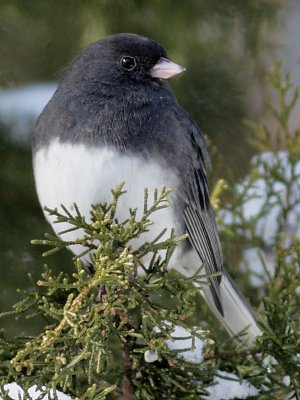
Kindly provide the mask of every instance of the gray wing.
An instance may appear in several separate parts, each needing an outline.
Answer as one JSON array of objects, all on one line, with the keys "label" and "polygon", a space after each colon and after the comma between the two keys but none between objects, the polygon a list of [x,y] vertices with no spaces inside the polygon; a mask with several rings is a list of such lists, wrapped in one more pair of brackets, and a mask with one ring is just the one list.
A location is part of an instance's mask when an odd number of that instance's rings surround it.
[{"label": "gray wing", "polygon": [[[189,171],[185,181],[186,199],[184,210],[184,219],[190,241],[197,253],[206,270],[206,273],[210,274],[223,271],[223,258],[216,220],[210,204],[205,165],[209,158],[205,141],[201,133],[190,119],[188,124],[191,144],[190,150],[191,152]],[[216,308],[223,316],[223,311],[219,288],[222,276],[210,277],[210,288]]]}]

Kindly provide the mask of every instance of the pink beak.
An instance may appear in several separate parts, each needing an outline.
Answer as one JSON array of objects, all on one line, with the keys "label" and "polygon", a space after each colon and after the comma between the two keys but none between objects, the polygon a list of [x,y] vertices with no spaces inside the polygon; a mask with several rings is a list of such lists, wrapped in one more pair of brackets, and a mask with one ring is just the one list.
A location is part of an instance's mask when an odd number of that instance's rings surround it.
[{"label": "pink beak", "polygon": [[184,68],[177,64],[163,57],[161,57],[158,62],[154,65],[150,71],[151,78],[167,79],[180,73],[186,70]]}]

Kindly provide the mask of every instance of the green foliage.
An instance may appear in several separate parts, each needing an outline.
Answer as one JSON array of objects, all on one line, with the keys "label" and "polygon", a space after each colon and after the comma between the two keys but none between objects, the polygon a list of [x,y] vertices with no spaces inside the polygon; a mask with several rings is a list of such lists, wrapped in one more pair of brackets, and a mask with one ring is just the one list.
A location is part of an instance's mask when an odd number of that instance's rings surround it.
[{"label": "green foliage", "polygon": [[268,104],[268,108],[270,113],[277,125],[276,130],[272,125],[272,130],[265,125],[261,125],[247,119],[246,124],[252,129],[252,137],[248,140],[255,148],[261,151],[271,151],[288,150],[291,154],[295,155],[295,151],[299,157],[300,145],[300,128],[291,128],[289,123],[291,118],[291,115],[295,110],[299,97],[299,88],[292,85],[290,73],[288,71],[283,77],[282,70],[282,63],[278,61],[270,72],[268,78],[269,85],[276,91],[278,105]]},{"label": "green foliage", "polygon": [[[70,276],[62,272],[56,276],[47,268],[41,278],[27,293],[24,300],[16,304],[13,311],[5,314],[35,316],[40,313],[48,323],[43,332],[35,338],[20,338],[9,347],[10,342],[3,334],[1,347],[7,351],[2,354],[3,359],[13,356],[11,360],[4,363],[0,375],[3,382],[13,379],[26,384],[30,382],[54,388],[58,387],[81,399],[104,399],[112,391],[116,397],[120,391],[124,397],[126,391],[134,391],[136,399],[148,399],[159,398],[159,393],[165,393],[167,398],[194,398],[196,393],[204,393],[204,388],[194,383],[214,374],[211,370],[204,371],[185,361],[176,362],[177,352],[168,348],[165,342],[170,337],[176,323],[186,325],[185,320],[193,313],[196,290],[191,282],[202,283],[205,277],[198,274],[190,279],[184,279],[176,274],[170,274],[167,270],[168,262],[178,241],[184,238],[175,238],[173,231],[169,239],[161,240],[163,233],[152,241],[135,250],[125,246],[130,240],[146,231],[151,223],[150,215],[167,206],[168,190],[164,189],[161,194],[155,193],[153,202],[149,207],[147,192],[145,192],[144,213],[140,220],[136,218],[136,210],[130,210],[128,219],[121,224],[115,219],[119,197],[126,194],[119,188],[113,192],[114,200],[110,205],[105,204],[94,206],[91,212],[91,222],[87,222],[76,207],[74,216],[63,206],[64,214],[54,210],[48,210],[50,214],[56,216],[58,222],[68,222],[75,229],[82,229],[85,233],[74,242],[67,242],[47,234],[45,240],[33,242],[37,244],[45,244],[54,247],[47,255],[64,247],[79,243],[87,248],[85,252],[90,252],[94,273],[89,275],[78,257],[75,261],[75,272]],[[149,267],[142,278],[136,276],[137,268],[144,268],[140,260],[149,253],[152,255]],[[193,327],[187,327],[193,337],[205,336]],[[152,363],[145,361],[146,354],[154,354],[156,362]],[[105,285],[105,292],[99,300],[99,288]]]},{"label": "green foliage", "polygon": [[[265,392],[259,399],[272,399],[285,394],[294,393],[296,399],[300,398],[300,362],[299,358],[300,342],[300,277],[299,257],[300,253],[299,230],[300,213],[299,202],[300,181],[299,176],[300,167],[299,158],[300,145],[299,138],[300,132],[299,128],[293,129],[289,126],[291,114],[295,109],[300,91],[292,86],[288,72],[283,76],[281,63],[277,63],[269,75],[269,81],[278,96],[277,106],[268,105],[272,118],[272,130],[266,126],[247,121],[253,132],[251,143],[262,153],[257,155],[253,161],[250,175],[240,184],[232,188],[232,202],[228,204],[226,212],[231,216],[231,224],[221,224],[223,219],[219,218],[227,248],[231,251],[236,247],[236,242],[243,243],[244,248],[256,250],[256,259],[252,258],[252,265],[247,262],[243,262],[248,277],[255,275],[261,282],[265,319],[259,322],[264,334],[258,340],[258,346],[261,350],[261,354],[255,358],[261,368],[267,367],[267,378]],[[256,201],[256,210],[249,214],[250,201]],[[286,386],[283,382],[285,377],[290,377],[284,381],[289,382]]]}]

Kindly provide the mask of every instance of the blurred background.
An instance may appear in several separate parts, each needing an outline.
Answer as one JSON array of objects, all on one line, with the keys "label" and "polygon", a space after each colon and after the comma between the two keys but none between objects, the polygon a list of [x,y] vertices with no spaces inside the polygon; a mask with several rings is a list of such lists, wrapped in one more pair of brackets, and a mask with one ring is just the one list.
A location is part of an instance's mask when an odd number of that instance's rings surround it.
[{"label": "blurred background", "polygon": [[[285,70],[290,70],[295,83],[299,83],[298,61],[300,52],[300,2],[296,0],[175,0],[60,0],[45,1],[35,0],[1,0],[0,5],[0,234],[0,312],[6,310],[21,297],[16,289],[30,286],[27,275],[30,271],[37,278],[45,261],[56,271],[71,268],[71,256],[67,251],[45,260],[40,256],[44,249],[30,244],[30,239],[43,237],[44,232],[52,232],[44,219],[35,194],[31,163],[30,140],[36,118],[52,94],[63,69],[79,51],[92,42],[107,35],[120,32],[133,32],[147,36],[161,43],[167,50],[169,58],[186,67],[187,71],[170,82],[181,105],[191,114],[211,143],[213,156],[213,181],[224,176],[232,182],[245,175],[253,152],[247,141],[250,134],[244,122],[246,118],[263,122],[265,118],[265,104],[273,97],[266,83],[267,72],[277,59],[282,59]],[[16,321],[5,327],[13,333],[20,332],[34,333],[38,327]],[[300,123],[296,112],[293,123]],[[0,327],[6,324],[5,320],[0,320]]]}]

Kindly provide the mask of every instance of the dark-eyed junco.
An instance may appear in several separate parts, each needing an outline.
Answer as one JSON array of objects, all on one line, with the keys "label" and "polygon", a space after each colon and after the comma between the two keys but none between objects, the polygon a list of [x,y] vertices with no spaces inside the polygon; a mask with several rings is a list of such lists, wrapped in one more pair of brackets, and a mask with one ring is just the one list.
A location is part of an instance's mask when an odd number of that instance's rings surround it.
[{"label": "dark-eyed junco", "polygon": [[[224,269],[222,252],[216,222],[210,203],[204,164],[209,157],[203,136],[189,115],[181,108],[165,80],[181,72],[185,69],[170,61],[164,49],[155,41],[133,34],[117,34],[95,42],[82,52],[67,68],[56,91],[38,119],[33,140],[33,163],[37,192],[41,205],[56,208],[62,204],[69,208],[75,201],[81,212],[88,220],[91,204],[111,201],[111,190],[124,181],[128,194],[122,197],[118,216],[121,221],[127,218],[129,208],[143,208],[144,187],[148,187],[150,196],[155,188],[169,187],[173,190],[170,200],[171,206],[154,214],[154,226],[132,245],[136,246],[154,238],[165,228],[175,228],[178,235],[188,231],[189,239],[181,244],[171,262],[172,267],[187,275],[192,275],[204,262],[207,273],[222,272],[221,276],[211,278],[209,287],[203,293],[212,310],[233,336],[248,326],[248,342],[251,343],[260,332],[250,308],[242,298]],[[79,234],[70,232],[64,235],[64,239],[73,240]],[[54,231],[63,230],[60,224],[52,224]],[[75,246],[71,250],[78,255],[83,249]]]}]

